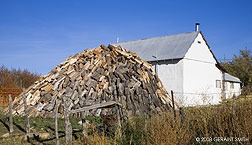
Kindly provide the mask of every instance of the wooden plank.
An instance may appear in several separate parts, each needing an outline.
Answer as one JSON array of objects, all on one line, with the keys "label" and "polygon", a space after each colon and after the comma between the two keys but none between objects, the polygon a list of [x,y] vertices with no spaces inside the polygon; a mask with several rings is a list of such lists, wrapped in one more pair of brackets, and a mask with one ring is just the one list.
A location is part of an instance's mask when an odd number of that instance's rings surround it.
[{"label": "wooden plank", "polygon": [[121,106],[121,104],[120,104],[115,101],[109,101],[107,102],[101,103],[92,105],[77,109],[73,110],[71,110],[71,113],[76,113],[80,112],[87,111],[94,109],[103,108],[109,107],[117,104],[117,105]]}]

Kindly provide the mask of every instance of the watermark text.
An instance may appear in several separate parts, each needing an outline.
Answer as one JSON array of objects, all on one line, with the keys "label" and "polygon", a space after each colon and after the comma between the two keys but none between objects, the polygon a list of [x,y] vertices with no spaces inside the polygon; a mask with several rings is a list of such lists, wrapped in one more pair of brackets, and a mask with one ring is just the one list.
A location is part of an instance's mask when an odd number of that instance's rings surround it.
[{"label": "watermark text", "polygon": [[247,137],[197,137],[194,139],[198,142],[248,142],[249,140],[249,138]]}]

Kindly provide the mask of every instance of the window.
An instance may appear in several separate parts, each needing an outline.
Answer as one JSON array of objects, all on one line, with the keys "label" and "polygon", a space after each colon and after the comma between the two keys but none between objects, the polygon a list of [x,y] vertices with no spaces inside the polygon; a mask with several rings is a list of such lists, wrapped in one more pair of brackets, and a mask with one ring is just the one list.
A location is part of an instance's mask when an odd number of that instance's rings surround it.
[{"label": "window", "polygon": [[232,81],[230,84],[230,88],[233,89],[234,89],[234,83]]},{"label": "window", "polygon": [[216,80],[216,88],[221,88],[221,81],[220,80]]}]

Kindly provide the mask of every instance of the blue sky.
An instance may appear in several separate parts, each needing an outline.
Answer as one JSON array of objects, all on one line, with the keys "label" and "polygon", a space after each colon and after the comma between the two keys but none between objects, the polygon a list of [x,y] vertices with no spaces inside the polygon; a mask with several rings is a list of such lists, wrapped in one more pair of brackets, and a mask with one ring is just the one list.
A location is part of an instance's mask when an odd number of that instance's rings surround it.
[{"label": "blue sky", "polygon": [[10,67],[25,69],[42,74],[46,74],[52,69],[71,55],[82,52],[84,49],[97,47],[102,44],[114,43],[117,36],[122,41],[134,40],[139,39],[194,31],[194,24],[199,21],[200,25],[200,29],[205,37],[214,53],[218,59],[227,58],[231,58],[234,54],[238,55],[240,49],[248,48],[252,49],[252,1],[248,0],[171,0],[131,0],[126,1],[112,0],[100,1],[94,0],[92,1],[78,0],[0,0],[0,64]]}]

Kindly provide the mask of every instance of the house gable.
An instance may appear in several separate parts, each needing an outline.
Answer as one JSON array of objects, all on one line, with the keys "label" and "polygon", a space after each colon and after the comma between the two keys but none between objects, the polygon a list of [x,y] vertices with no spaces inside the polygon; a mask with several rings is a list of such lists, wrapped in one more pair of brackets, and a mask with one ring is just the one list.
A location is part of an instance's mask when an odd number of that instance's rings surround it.
[{"label": "house gable", "polygon": [[221,101],[221,97],[222,89],[218,87],[216,87],[216,82],[222,80],[222,72],[218,67],[217,69],[218,62],[215,57],[206,41],[201,33],[200,32],[198,36],[197,36],[183,59],[183,95],[183,99],[184,99],[182,104],[186,106],[204,105],[209,104],[217,104]]},{"label": "house gable", "polygon": [[184,59],[189,59],[195,61],[200,61],[206,63],[218,64],[218,63],[214,55],[209,47],[202,34],[200,32],[198,36],[197,36],[185,55]]}]

